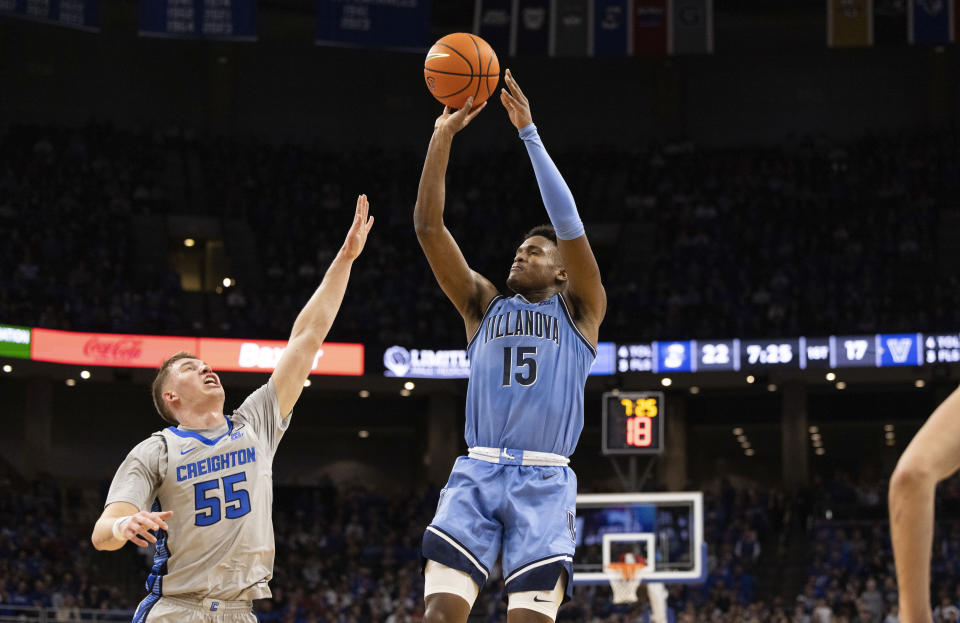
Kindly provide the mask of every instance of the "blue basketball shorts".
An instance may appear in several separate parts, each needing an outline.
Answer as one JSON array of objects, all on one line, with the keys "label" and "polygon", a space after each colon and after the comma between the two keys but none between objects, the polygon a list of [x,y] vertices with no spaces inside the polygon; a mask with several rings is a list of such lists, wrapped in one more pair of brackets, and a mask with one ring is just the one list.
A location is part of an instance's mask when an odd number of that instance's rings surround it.
[{"label": "blue basketball shorts", "polygon": [[425,531],[422,543],[422,557],[469,574],[482,589],[497,558],[501,558],[507,593],[553,590],[564,568],[567,573],[567,597],[572,594],[572,564],[575,547],[577,478],[571,468],[563,466],[528,466],[512,464],[497,464],[462,456],[456,461],[446,486],[441,492],[435,517]]}]

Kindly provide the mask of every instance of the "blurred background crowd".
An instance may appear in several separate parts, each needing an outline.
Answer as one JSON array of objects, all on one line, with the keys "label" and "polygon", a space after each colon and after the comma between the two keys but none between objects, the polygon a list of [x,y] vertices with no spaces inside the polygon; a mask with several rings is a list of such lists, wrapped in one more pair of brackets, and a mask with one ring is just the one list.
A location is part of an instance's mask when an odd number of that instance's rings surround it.
[{"label": "blurred background crowd", "polygon": [[[176,128],[122,131],[98,123],[79,128],[16,126],[0,138],[0,220],[8,241],[0,251],[0,315],[5,322],[69,330],[283,338],[298,310],[320,282],[349,225],[357,193],[367,193],[378,224],[356,269],[332,339],[387,345],[396,343],[456,347],[465,341],[460,320],[431,277],[411,224],[423,153],[404,150],[329,151],[320,146],[201,136]],[[608,285],[609,311],[600,338],[612,341],[953,330],[960,291],[952,264],[952,229],[941,221],[960,185],[960,144],[953,133],[840,141],[813,136],[793,138],[772,149],[703,150],[690,143],[640,145],[628,152],[555,150],[553,154],[574,193]],[[529,162],[519,141],[504,153],[456,152],[448,176],[445,218],[472,266],[501,287],[523,232],[547,220]],[[185,292],[184,279],[163,260],[138,246],[139,216],[177,216],[207,216],[223,226],[224,274],[233,275],[233,285]],[[160,219],[159,245],[181,244]],[[541,130],[548,147],[552,128]]]},{"label": "blurred background crowd", "polygon": [[[735,486],[724,479],[706,494],[705,538],[709,545],[708,572],[704,584],[669,585],[669,621],[686,623],[781,622],[800,623],[893,623],[897,621],[897,589],[883,499],[884,481],[856,481],[843,472],[834,478],[793,494],[772,488]],[[287,623],[399,623],[420,621],[423,613],[419,539],[437,503],[436,488],[426,487],[389,496],[354,487],[342,490],[328,482],[315,487],[280,487],[276,492],[274,521],[277,543],[277,565],[272,583],[274,598],[256,604],[258,620]],[[81,492],[59,486],[48,477],[26,482],[5,477],[0,494],[0,616],[17,614],[3,605],[55,608],[57,620],[80,620],[79,609],[112,610],[133,609],[143,596],[142,581],[153,552],[132,547],[110,556],[94,553],[88,544],[90,526],[100,509],[86,506]],[[938,522],[933,551],[935,623],[955,622],[960,612],[960,526],[951,521]],[[637,605],[614,605],[608,586],[576,587],[573,599],[560,609],[559,621],[649,622],[649,603],[642,585]],[[484,612],[491,623],[506,620],[502,577],[495,571],[473,610]],[[960,479],[955,477],[939,487],[938,506],[947,516],[960,506]]]}]

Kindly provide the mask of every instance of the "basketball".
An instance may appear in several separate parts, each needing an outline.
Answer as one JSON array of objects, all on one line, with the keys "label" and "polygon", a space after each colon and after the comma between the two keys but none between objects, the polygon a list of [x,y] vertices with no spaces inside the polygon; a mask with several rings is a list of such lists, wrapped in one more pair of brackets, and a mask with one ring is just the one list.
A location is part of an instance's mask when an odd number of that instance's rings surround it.
[{"label": "basketball", "polygon": [[424,63],[424,77],[428,88],[433,96],[443,104],[457,109],[462,108],[470,95],[474,97],[473,106],[479,105],[492,95],[498,83],[500,67],[496,54],[487,42],[477,36],[466,33],[454,33],[445,36],[437,41],[429,50]]}]

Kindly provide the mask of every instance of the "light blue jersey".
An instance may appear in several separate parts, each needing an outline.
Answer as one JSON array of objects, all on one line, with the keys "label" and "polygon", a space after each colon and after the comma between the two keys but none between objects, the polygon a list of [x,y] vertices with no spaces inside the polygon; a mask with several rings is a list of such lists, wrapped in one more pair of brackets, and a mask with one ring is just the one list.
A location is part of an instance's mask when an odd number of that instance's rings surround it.
[{"label": "light blue jersey", "polygon": [[479,329],[468,346],[470,373],[467,395],[465,439],[469,447],[509,448],[551,453],[568,456],[574,451],[583,427],[584,386],[596,354],[595,349],[577,329],[563,296],[559,294],[534,304],[518,294],[511,297],[496,296],[489,304]]}]

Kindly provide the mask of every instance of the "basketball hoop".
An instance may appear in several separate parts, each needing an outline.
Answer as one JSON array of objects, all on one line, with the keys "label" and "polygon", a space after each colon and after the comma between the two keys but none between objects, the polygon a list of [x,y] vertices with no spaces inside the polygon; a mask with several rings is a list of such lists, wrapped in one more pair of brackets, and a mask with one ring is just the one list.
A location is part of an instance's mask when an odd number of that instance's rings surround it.
[{"label": "basketball hoop", "polygon": [[637,591],[647,566],[644,562],[612,562],[605,566],[604,571],[611,586],[613,594],[613,602],[617,604],[638,602]]}]

